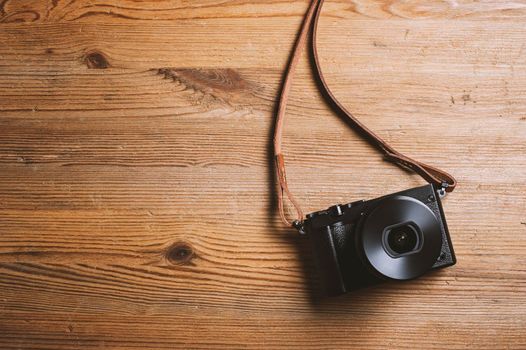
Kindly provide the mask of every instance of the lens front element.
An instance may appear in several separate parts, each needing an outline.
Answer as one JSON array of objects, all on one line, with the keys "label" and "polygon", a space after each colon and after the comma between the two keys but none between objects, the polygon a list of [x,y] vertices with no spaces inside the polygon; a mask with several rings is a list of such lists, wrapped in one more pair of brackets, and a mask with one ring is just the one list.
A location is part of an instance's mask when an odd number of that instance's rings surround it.
[{"label": "lens front element", "polygon": [[420,240],[419,233],[413,224],[406,224],[398,225],[394,227],[386,229],[385,233],[386,237],[386,248],[390,254],[396,257],[405,254],[409,253],[418,249]]}]

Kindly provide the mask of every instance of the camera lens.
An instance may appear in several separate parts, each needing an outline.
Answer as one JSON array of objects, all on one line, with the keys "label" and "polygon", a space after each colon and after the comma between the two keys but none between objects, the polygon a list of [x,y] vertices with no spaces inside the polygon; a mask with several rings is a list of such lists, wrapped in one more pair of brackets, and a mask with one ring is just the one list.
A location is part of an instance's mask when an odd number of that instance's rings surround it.
[{"label": "camera lens", "polygon": [[418,236],[414,228],[409,225],[404,225],[392,229],[388,234],[387,241],[390,249],[394,252],[398,254],[404,254],[413,251],[417,247],[418,241]]},{"label": "camera lens", "polygon": [[441,251],[442,243],[442,234],[440,222],[431,209],[424,203],[414,198],[401,195],[397,195],[380,200],[371,210],[362,217],[356,237],[356,244],[360,249],[357,253],[378,277],[399,280],[406,280],[418,277],[430,269],[436,261]]}]

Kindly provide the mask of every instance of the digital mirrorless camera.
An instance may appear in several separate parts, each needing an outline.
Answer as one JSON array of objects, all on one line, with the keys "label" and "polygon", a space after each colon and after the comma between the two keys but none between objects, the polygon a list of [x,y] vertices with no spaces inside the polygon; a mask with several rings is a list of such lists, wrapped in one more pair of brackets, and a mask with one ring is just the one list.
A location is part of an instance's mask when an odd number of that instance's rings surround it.
[{"label": "digital mirrorless camera", "polygon": [[362,200],[343,205],[336,205],[324,210],[309,214],[303,224],[303,228],[310,239],[322,281],[329,295],[336,295],[384,281],[415,279],[430,270],[454,265],[456,261],[442,207],[439,193],[443,193],[443,189],[430,185],[414,188],[367,201]]}]

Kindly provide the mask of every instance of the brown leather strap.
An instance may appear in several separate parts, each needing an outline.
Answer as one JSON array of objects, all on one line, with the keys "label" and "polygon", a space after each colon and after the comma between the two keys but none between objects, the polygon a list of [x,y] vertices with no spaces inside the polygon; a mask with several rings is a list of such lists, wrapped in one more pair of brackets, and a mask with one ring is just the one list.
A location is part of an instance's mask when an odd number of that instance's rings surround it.
[{"label": "brown leather strap", "polygon": [[276,120],[274,135],[274,147],[275,163],[280,190],[278,197],[278,207],[281,218],[286,225],[292,225],[293,223],[289,222],[285,214],[284,201],[284,195],[286,195],[294,207],[297,213],[297,221],[302,221],[303,217],[303,213],[298,203],[289,190],[286,177],[284,162],[284,158],[281,152],[282,134],[285,112],[292,83],[292,78],[294,74],[302,52],[305,47],[312,21],[318,5],[318,0],[313,0],[310,5],[301,28],[300,33],[295,44],[294,50],[289,62],[280,96]]},{"label": "brown leather strap", "polygon": [[[292,77],[307,41],[309,32],[312,26],[312,53],[314,58],[315,72],[323,90],[324,95],[335,111],[347,117],[354,129],[384,154],[386,160],[390,161],[402,167],[407,168],[417,173],[427,181],[443,188],[449,192],[453,191],[457,183],[453,176],[439,169],[415,160],[400,153],[364,125],[357,119],[339,102],[330,89],[322,73],[317,46],[317,29],[324,0],[312,0],[304,20],[289,63],[280,97],[276,120],[274,140],[275,163],[280,190],[278,198],[278,205],[281,218],[285,224],[295,226],[303,220],[303,213],[298,203],[290,191],[288,187],[285,171],[284,159],[281,151],[282,133],[286,106],[292,82]],[[297,211],[297,219],[291,223],[286,217],[284,205],[284,198],[285,194]]]}]

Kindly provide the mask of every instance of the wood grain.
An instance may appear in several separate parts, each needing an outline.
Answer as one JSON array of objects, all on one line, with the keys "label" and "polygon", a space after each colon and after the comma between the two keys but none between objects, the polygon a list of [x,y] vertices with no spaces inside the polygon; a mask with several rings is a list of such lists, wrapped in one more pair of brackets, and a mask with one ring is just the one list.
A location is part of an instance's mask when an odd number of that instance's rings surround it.
[{"label": "wood grain", "polygon": [[[242,0],[85,1],[0,1],[0,320],[0,349],[167,348],[447,349],[525,349],[526,345],[526,53],[524,46],[526,10],[525,1],[326,1],[319,32],[321,63],[333,91],[359,118],[403,152],[454,173],[461,185],[444,203],[458,262],[455,267],[427,275],[416,281],[379,286],[337,298],[323,299],[307,241],[281,225],[276,210],[270,146],[274,107],[283,69],[308,2],[271,0],[254,2]],[[284,136],[290,186],[308,212],[336,203],[369,198],[421,184],[420,179],[388,164],[324,105],[313,80],[308,60],[304,57],[294,84]]]}]

